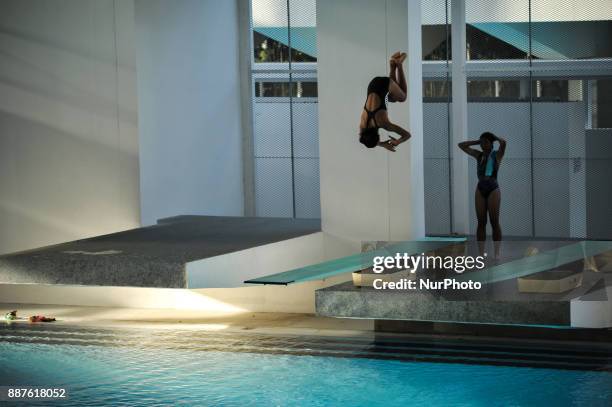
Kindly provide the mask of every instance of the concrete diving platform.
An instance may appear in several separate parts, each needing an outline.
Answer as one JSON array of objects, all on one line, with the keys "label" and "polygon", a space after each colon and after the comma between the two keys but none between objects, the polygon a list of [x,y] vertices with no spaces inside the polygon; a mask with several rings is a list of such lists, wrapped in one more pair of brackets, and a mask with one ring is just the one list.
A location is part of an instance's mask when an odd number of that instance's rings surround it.
[{"label": "concrete diving platform", "polygon": [[281,251],[297,239],[307,239],[293,244],[307,247],[308,237],[320,232],[320,220],[310,219],[262,218],[208,216],[179,216],[160,220],[156,225],[15,253],[0,256],[0,284],[36,284],[168,288],[200,288],[241,286],[245,277],[256,276],[259,271],[256,267],[231,267],[231,256],[239,252],[244,263],[252,263],[250,250],[262,248],[256,255],[265,255],[267,246],[282,245],[275,251]]},{"label": "concrete diving platform", "polygon": [[[369,269],[363,270],[361,278],[317,290],[315,294],[316,315],[331,317],[368,319],[490,324],[535,325],[545,326],[602,328],[612,326],[612,274],[610,268],[612,257],[612,242],[578,242],[574,241],[542,242],[505,242],[501,252],[507,254],[492,261],[484,269],[460,274],[446,270],[420,270],[406,278],[399,279],[394,273],[373,274]],[[476,250],[476,242],[467,242],[462,250],[457,250],[459,245],[453,245],[454,256],[472,253]],[[458,289],[454,286],[480,283],[481,289]],[[454,281],[448,288],[441,289],[435,283]],[[384,286],[382,282],[393,282]]]},{"label": "concrete diving platform", "polygon": [[538,299],[523,301],[486,301],[481,299],[465,300],[449,299],[432,292],[424,291],[398,290],[394,291],[373,289],[373,287],[355,287],[352,281],[317,290],[315,302],[317,315],[350,318],[386,319],[401,320],[505,324],[570,325],[570,300],[553,301]]}]

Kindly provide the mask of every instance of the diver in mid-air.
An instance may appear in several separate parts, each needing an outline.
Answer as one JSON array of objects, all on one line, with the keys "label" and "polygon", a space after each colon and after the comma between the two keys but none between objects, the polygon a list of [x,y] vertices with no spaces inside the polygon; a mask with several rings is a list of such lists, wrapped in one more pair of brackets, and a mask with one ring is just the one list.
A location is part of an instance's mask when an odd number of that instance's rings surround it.
[{"label": "diver in mid-air", "polygon": [[[372,148],[379,146],[393,152],[398,145],[408,140],[412,136],[408,131],[390,121],[387,112],[387,102],[404,102],[406,99],[407,85],[402,65],[408,54],[398,52],[392,55],[389,62],[390,66],[390,75],[385,77],[380,76],[373,78],[370,82],[367,89],[367,97],[361,115],[359,129],[359,141],[367,147]],[[392,137],[385,141],[380,141],[379,128],[399,134],[401,138],[397,139]]]}]

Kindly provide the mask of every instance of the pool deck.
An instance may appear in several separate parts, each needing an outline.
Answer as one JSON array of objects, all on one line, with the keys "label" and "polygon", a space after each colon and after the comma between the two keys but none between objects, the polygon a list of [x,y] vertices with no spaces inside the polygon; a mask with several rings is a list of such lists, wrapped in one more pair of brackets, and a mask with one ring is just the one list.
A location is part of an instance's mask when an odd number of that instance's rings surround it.
[{"label": "pool deck", "polygon": [[384,335],[416,336],[426,338],[445,337],[468,338],[502,338],[508,340],[564,343],[586,342],[594,346],[603,346],[612,350],[612,329],[554,329],[538,326],[519,326],[409,321],[326,317],[312,314],[245,312],[240,313],[214,312],[204,312],[200,310],[182,310],[98,307],[0,303],[1,314],[17,309],[19,318],[26,318],[31,315],[43,315],[56,318],[57,322],[33,324],[26,320],[4,322],[5,325],[42,325],[95,327],[104,328],[129,328],[157,330],[161,329],[236,332],[251,332],[260,334],[353,337],[370,337]]},{"label": "pool deck", "polygon": [[[0,311],[3,315],[12,310],[17,310],[20,318],[26,318],[32,315],[43,315],[56,318],[57,322],[47,323],[55,325],[72,325],[98,327],[118,327],[150,329],[194,329],[208,331],[246,332],[291,335],[312,335],[357,336],[374,332],[374,321],[361,319],[344,319],[321,317],[309,314],[271,313],[218,313],[187,310],[120,308],[23,304],[10,304],[0,303]],[[29,321],[12,321],[5,324],[24,324],[31,325]]]}]

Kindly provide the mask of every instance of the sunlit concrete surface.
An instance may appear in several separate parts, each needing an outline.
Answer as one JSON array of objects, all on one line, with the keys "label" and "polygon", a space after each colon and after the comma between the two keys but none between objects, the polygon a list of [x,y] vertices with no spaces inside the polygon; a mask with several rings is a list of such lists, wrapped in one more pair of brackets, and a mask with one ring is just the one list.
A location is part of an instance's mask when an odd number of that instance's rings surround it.
[{"label": "sunlit concrete surface", "polygon": [[[134,308],[96,307],[0,303],[0,310],[3,314],[12,310],[17,310],[19,316],[25,319],[32,315],[43,315],[57,318],[56,322],[48,323],[59,325],[81,325],[107,327],[161,328],[174,329],[193,329],[215,331],[249,331],[263,333],[332,335],[355,335],[371,333],[374,328],[374,320],[325,318],[307,314],[285,313],[219,312],[195,310],[144,309]],[[30,324],[30,321],[0,322],[8,324]]]}]

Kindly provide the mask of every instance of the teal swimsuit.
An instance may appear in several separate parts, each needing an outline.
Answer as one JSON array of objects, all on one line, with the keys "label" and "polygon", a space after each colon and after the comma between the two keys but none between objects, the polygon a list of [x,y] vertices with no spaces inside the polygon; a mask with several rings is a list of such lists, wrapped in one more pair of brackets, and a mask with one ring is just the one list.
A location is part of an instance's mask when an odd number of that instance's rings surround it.
[{"label": "teal swimsuit", "polygon": [[485,199],[490,195],[490,193],[499,188],[497,180],[498,164],[496,156],[497,150],[492,150],[488,157],[485,157],[483,152],[477,157],[477,173],[479,181],[477,187],[480,192]]}]

